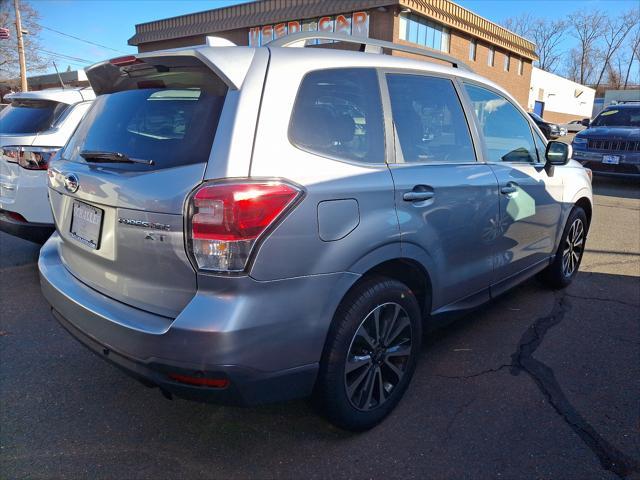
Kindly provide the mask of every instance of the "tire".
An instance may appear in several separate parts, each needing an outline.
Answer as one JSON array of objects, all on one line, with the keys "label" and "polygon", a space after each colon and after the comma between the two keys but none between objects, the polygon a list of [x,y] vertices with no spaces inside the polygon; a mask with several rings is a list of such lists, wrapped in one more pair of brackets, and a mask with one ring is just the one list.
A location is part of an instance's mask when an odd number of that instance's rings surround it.
[{"label": "tire", "polygon": [[[540,279],[550,287],[556,289],[566,288],[573,280],[578,272],[584,251],[588,226],[587,218],[585,212],[581,207],[575,206],[570,213],[567,221],[556,253],[553,261],[540,275]],[[571,263],[567,263],[567,251],[569,254]]]},{"label": "tire", "polygon": [[[380,422],[394,409],[407,389],[415,368],[422,340],[422,322],[419,305],[411,290],[403,283],[389,278],[376,276],[365,280],[346,295],[335,314],[323,351],[314,399],[328,420],[338,427],[353,431],[369,430]],[[379,332],[376,336],[376,319]]]}]

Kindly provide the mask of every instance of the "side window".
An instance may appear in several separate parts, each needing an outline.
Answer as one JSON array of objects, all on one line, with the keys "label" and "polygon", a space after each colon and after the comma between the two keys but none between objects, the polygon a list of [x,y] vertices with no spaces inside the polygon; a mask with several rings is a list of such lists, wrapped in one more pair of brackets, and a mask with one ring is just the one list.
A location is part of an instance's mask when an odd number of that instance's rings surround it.
[{"label": "side window", "polygon": [[399,144],[395,144],[398,162],[474,162],[476,159],[467,122],[460,101],[451,80],[441,78],[407,74],[386,74],[394,123]]},{"label": "side window", "polygon": [[304,150],[324,156],[352,161],[371,163],[385,163],[384,131],[382,109],[377,75],[374,69],[348,68],[315,71],[305,75],[297,96],[289,127],[289,138],[294,145]]},{"label": "side window", "polygon": [[537,155],[529,123],[523,116],[506,98],[483,88],[472,85],[466,83],[465,87],[472,102],[479,125],[484,137],[488,152],[488,161],[497,162],[524,162],[537,163]]}]

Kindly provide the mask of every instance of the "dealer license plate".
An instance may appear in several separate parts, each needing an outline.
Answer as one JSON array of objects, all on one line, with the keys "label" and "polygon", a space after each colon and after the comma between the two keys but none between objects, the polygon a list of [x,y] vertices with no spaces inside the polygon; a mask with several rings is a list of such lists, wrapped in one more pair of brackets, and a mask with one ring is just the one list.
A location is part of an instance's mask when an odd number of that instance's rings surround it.
[{"label": "dealer license plate", "polygon": [[94,207],[78,201],[74,201],[73,206],[71,226],[70,233],[72,237],[89,247],[95,249],[99,248],[100,237],[102,222],[103,210]]},{"label": "dealer license plate", "polygon": [[602,159],[602,163],[604,164],[617,165],[619,164],[620,158],[619,156],[611,155],[604,155]]}]

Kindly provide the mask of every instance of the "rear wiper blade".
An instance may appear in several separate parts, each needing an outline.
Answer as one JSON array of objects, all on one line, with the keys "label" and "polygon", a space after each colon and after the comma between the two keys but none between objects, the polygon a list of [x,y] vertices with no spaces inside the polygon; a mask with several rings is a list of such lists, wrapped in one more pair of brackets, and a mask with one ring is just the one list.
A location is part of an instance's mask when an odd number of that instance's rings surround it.
[{"label": "rear wiper blade", "polygon": [[134,158],[130,157],[123,153],[118,152],[98,151],[83,151],[79,154],[88,162],[103,162],[126,163],[136,163],[148,165],[154,165],[154,161]]}]

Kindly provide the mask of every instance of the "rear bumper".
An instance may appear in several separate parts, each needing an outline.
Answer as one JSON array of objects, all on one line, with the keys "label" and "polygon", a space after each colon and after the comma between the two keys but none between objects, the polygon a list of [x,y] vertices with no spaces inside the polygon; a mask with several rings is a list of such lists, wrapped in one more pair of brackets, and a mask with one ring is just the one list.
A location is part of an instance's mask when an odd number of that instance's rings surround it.
[{"label": "rear bumper", "polygon": [[[198,292],[177,318],[173,319],[145,312],[107,297],[85,285],[69,273],[58,254],[59,235],[54,234],[41,250],[39,264],[42,292],[52,308],[54,317],[76,338],[94,352],[149,386],[156,386],[167,392],[188,399],[227,404],[251,405],[281,401],[308,396],[313,390],[322,349],[333,313],[341,297],[340,290],[347,289],[355,279],[351,274],[324,275],[271,282],[257,282],[249,278],[237,279],[252,285],[235,294],[232,287],[223,293]],[[229,380],[228,386],[220,388],[187,385],[173,380],[168,374]],[[296,298],[298,289],[312,292],[314,299]]]},{"label": "rear bumper", "polygon": [[[70,334],[91,351],[148,387],[158,387],[163,393],[195,401],[229,405],[247,406],[284,401],[309,395],[312,390],[317,373],[318,365],[313,364],[276,372],[261,372],[236,366],[173,365],[160,360],[148,361],[128,356],[101,343],[79,329],[71,322],[53,308],[52,315]],[[228,380],[230,384],[223,388],[213,388],[201,386],[193,386],[173,381],[168,374],[176,374]]]},{"label": "rear bumper", "polygon": [[44,243],[51,235],[55,230],[54,225],[50,224],[33,223],[24,221],[20,221],[10,217],[7,211],[0,209],[0,231],[40,244]]}]

